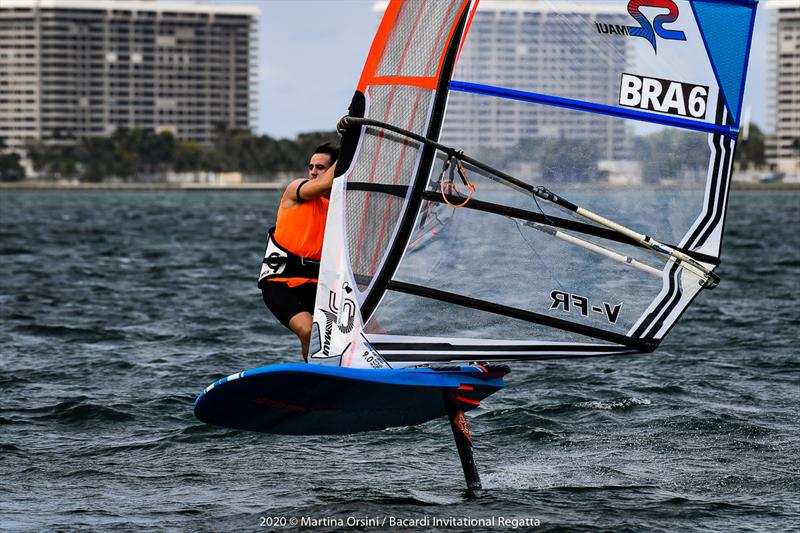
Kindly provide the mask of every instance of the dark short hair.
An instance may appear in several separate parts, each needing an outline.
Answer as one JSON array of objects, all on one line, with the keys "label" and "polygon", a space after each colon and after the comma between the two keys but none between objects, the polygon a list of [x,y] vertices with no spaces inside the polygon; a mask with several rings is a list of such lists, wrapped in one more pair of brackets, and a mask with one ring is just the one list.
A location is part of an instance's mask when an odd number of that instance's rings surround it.
[{"label": "dark short hair", "polygon": [[339,147],[330,143],[331,142],[327,142],[320,145],[314,150],[313,154],[328,154],[330,157],[330,163],[332,164],[338,160],[339,152]]}]

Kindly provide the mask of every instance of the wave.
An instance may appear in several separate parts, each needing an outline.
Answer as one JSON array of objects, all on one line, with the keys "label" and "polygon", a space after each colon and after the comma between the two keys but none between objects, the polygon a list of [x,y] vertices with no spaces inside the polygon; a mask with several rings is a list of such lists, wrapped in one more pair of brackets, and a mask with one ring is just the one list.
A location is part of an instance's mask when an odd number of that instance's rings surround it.
[{"label": "wave", "polygon": [[90,343],[126,340],[127,335],[119,329],[95,328],[74,327],[63,325],[52,325],[31,324],[18,326],[13,329],[19,332],[35,336],[48,337],[55,338],[69,342],[81,342]]},{"label": "wave", "polygon": [[22,413],[29,412],[33,418],[78,426],[93,426],[97,424],[124,422],[134,420],[135,416],[128,411],[131,405],[103,405],[92,399],[83,396],[60,402],[51,406],[36,408],[22,411]]},{"label": "wave", "polygon": [[616,399],[610,400],[599,400],[580,402],[573,404],[577,407],[582,409],[599,410],[620,410],[629,409],[634,407],[643,405],[645,406],[653,404],[648,398],[624,397]]}]

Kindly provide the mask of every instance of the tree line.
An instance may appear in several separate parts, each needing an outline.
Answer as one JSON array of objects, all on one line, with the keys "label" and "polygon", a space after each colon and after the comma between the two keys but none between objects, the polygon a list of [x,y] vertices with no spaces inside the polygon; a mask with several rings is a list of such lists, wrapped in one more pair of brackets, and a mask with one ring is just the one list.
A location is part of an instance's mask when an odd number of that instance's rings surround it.
[{"label": "tree line", "polygon": [[[210,145],[178,140],[169,132],[156,133],[150,130],[120,128],[110,136],[87,138],[68,146],[47,146],[41,143],[28,143],[26,150],[36,172],[52,178],[73,178],[88,182],[98,182],[111,177],[133,181],[162,179],[167,172],[240,172],[265,178],[286,172],[303,172],[310,155],[317,146],[325,142],[339,142],[335,131],[322,131],[299,134],[295,139],[275,139],[267,135],[255,135],[247,131],[218,129],[215,141]],[[5,180],[24,179],[24,173],[15,154],[9,154],[5,169],[0,158],[0,177]]]},{"label": "tree line", "polygon": [[[247,131],[218,128],[216,138],[211,146],[178,140],[169,132],[156,133],[146,129],[120,129],[108,137],[87,138],[68,146],[47,146],[41,143],[32,143],[27,146],[27,152],[36,172],[52,178],[74,178],[89,182],[97,182],[113,177],[131,181],[144,179],[159,180],[168,172],[229,172],[236,171],[266,179],[281,173],[302,172],[313,149],[320,144],[339,139],[334,131],[320,131],[301,134],[294,139],[274,139],[267,135],[255,135]],[[473,156],[500,166],[522,161],[536,162],[540,169],[540,178],[546,181],[553,179],[587,182],[599,178],[597,163],[602,158],[599,143],[590,140],[529,138],[507,151],[493,149]],[[650,135],[634,137],[631,148],[632,158],[641,161],[644,181],[653,181],[666,176],[677,176],[682,172],[706,168],[709,161],[706,136],[669,128]],[[748,138],[739,140],[735,157],[739,167],[745,169],[761,167],[765,164],[764,149],[765,137],[758,127],[751,123]],[[0,180],[18,180],[26,177],[17,154],[2,154],[3,142],[0,138]]]}]

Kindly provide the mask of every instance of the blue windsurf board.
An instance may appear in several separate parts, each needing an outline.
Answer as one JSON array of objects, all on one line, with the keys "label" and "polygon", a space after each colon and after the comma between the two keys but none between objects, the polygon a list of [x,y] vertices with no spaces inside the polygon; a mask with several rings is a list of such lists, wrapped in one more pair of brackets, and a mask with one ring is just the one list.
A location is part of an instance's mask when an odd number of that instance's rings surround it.
[{"label": "blue windsurf board", "polygon": [[503,387],[503,376],[508,373],[508,367],[475,365],[438,368],[366,369],[293,363],[266,366],[238,373],[219,380],[204,390],[196,400],[194,411],[199,420],[218,426],[266,433],[311,435],[345,434],[418,424],[447,415],[448,405],[466,411],[477,407],[481,400]]}]

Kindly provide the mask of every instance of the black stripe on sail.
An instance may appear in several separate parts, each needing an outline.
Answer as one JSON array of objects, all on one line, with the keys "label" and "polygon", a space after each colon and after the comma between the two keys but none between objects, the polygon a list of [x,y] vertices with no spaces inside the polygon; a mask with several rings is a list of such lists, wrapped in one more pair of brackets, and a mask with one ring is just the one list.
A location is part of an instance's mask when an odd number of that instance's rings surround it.
[{"label": "black stripe on sail", "polygon": [[680,278],[682,269],[676,267],[670,271],[671,284],[675,287],[674,293],[667,303],[662,309],[657,319],[651,325],[645,336],[648,339],[654,339],[659,330],[661,329],[670,313],[675,309],[680,302],[683,292]]},{"label": "black stripe on sail", "polygon": [[422,354],[406,353],[391,353],[381,354],[386,361],[391,363],[400,362],[436,362],[459,361],[494,361],[572,359],[598,357],[605,357],[617,355],[627,355],[642,354],[640,350],[620,348],[613,352],[602,352],[596,353],[565,350],[561,352],[556,351],[547,353],[525,354],[508,355],[487,353],[463,354],[456,354],[445,352],[434,352]]},{"label": "black stripe on sail", "polygon": [[719,143],[722,151],[722,169],[718,179],[718,189],[715,204],[715,210],[713,219],[694,245],[694,247],[702,247],[719,224],[725,213],[730,186],[732,155],[732,149],[733,141],[726,137],[720,137]]},{"label": "black stripe on sail", "polygon": [[372,182],[359,182],[352,181],[346,184],[346,186],[348,191],[360,191],[374,193],[381,193],[403,198],[407,197],[409,187],[404,185],[394,185]]},{"label": "black stripe on sail", "polygon": [[410,351],[432,351],[437,352],[460,351],[483,352],[548,352],[557,351],[580,352],[618,352],[627,348],[619,345],[566,344],[508,345],[486,344],[455,344],[444,342],[389,342],[370,342],[371,346],[380,352],[405,350]]},{"label": "black stripe on sail", "polygon": [[[714,151],[714,161],[707,205],[701,221],[686,241],[686,248],[696,248],[702,245],[718,222],[723,213],[719,205],[727,189],[725,176],[728,171],[727,149],[723,148],[723,137],[715,134],[712,139],[712,144]],[[716,122],[720,123],[725,115],[725,108],[721,97],[717,101]]]},{"label": "black stripe on sail", "polygon": [[[677,263],[673,263],[670,268],[668,276],[669,280],[667,292],[665,296],[661,301],[658,306],[649,313],[646,318],[633,333],[634,337],[652,339],[653,335],[649,334],[653,325],[659,318],[664,316],[664,309],[668,309],[667,314],[680,300],[680,284],[678,279],[680,268]],[[663,323],[663,317],[660,322]]]},{"label": "black stripe on sail", "polygon": [[394,280],[389,280],[388,288],[395,291],[433,299],[499,315],[539,324],[583,335],[633,348],[647,352],[652,351],[657,347],[657,343],[646,340],[632,338],[605,330],[568,321],[533,312],[507,306],[445,291]]},{"label": "black stripe on sail", "polygon": [[[724,212],[724,207],[729,189],[730,180],[729,155],[730,140],[720,135],[713,135],[712,140],[712,146],[714,151],[708,202],[704,206],[704,211],[700,222],[691,233],[682,251],[688,248],[695,248],[701,246],[714,230]],[[662,328],[667,317],[675,308],[681,300],[682,291],[680,287],[678,264],[670,267],[668,291],[657,305],[640,324],[633,333],[634,337],[653,339],[658,331]],[[716,117],[716,122],[720,123],[726,114],[724,104],[720,99],[717,104]],[[715,257],[712,262],[704,259],[707,255],[690,252],[689,255],[706,263],[718,265],[720,260]]]},{"label": "black stripe on sail", "polygon": [[[382,268],[375,274],[373,288],[366,296],[361,306],[361,311],[364,324],[369,320],[387,289],[387,285],[397,268],[413,230],[415,220],[422,201],[421,194],[427,183],[433,165],[436,149],[425,143],[412,187],[412,191],[397,227],[397,231],[383,262]],[[432,108],[432,112],[426,136],[428,139],[437,140],[440,134],[445,112],[450,80],[459,48],[470,6],[466,4],[457,23],[451,40],[448,44],[444,62],[440,74]]]},{"label": "black stripe on sail", "polygon": [[[730,149],[732,141],[722,136],[718,138],[720,152],[724,152],[723,169],[720,178],[720,193],[721,197],[713,223],[707,228],[695,245],[700,246],[710,235],[724,213],[730,188],[730,164],[732,157]],[[677,291],[673,298],[668,298],[661,307],[662,311],[646,332],[645,338],[652,339],[662,329],[667,318],[677,306],[683,296],[680,280],[680,270],[676,265],[670,272],[671,288],[674,284]],[[678,316],[673,320],[662,334],[662,339],[670,331],[702,290],[698,290],[684,306]]]},{"label": "black stripe on sail", "polygon": [[[546,216],[540,212],[531,211],[483,201],[472,198],[463,208],[534,222],[544,225],[577,232],[644,249],[648,249],[638,242],[612,230],[551,215]],[[351,182],[347,184],[348,191],[377,192],[405,198],[408,192],[408,187],[400,185],[391,185],[367,182]],[[668,245],[683,252],[697,260],[717,265],[718,260],[714,257],[689,251],[670,244]],[[445,203],[440,193],[428,190],[422,192],[422,198],[429,201],[440,203]],[[448,201],[452,203],[461,203],[463,198],[447,194]]]},{"label": "black stripe on sail", "polygon": [[[664,338],[678,322],[691,305],[695,299],[703,290],[698,290],[693,295],[682,307],[679,313],[671,322],[665,331],[662,333],[661,338]],[[665,320],[660,320],[656,329],[652,334],[646,337],[654,337],[658,330],[662,328]],[[672,305],[663,316],[664,317],[668,316],[674,308]],[[681,291],[680,298],[684,297],[683,291]],[[655,342],[662,342],[659,340]],[[677,305],[677,301],[674,303]]]}]

